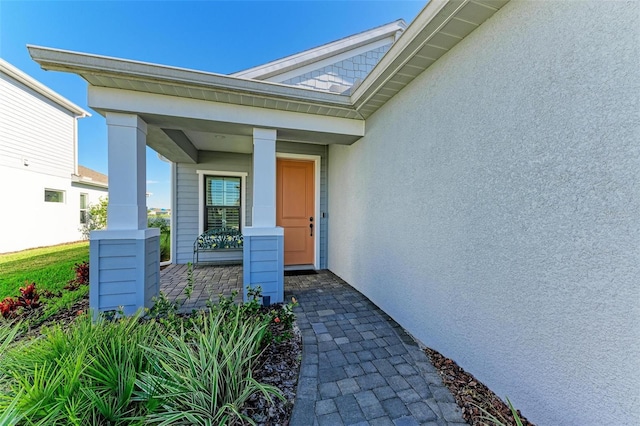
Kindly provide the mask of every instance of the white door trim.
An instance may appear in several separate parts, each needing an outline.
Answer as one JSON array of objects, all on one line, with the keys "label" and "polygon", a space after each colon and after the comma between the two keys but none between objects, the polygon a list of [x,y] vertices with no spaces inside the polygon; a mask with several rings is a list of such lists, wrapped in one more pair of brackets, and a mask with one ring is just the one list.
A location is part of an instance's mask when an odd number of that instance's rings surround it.
[{"label": "white door trim", "polygon": [[315,194],[314,201],[314,251],[314,269],[320,269],[320,238],[321,232],[320,209],[320,176],[321,156],[317,155],[297,154],[282,152],[276,152],[276,157],[285,159],[314,161],[314,190]]}]

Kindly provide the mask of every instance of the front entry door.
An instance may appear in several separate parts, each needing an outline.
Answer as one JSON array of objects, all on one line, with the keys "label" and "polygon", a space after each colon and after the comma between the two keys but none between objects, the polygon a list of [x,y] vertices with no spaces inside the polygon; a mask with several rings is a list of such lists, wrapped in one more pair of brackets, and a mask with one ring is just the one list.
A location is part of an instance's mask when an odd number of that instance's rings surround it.
[{"label": "front entry door", "polygon": [[314,162],[284,159],[277,159],[276,225],[284,228],[284,265],[303,265],[314,264],[314,243],[317,229],[315,214]]}]

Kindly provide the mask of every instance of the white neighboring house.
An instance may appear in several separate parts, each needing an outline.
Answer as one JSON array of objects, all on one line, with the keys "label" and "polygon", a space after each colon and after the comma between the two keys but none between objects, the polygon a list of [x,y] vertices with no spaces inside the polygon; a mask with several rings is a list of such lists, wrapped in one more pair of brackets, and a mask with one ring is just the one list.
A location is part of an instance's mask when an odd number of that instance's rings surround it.
[{"label": "white neighboring house", "polygon": [[95,171],[78,165],[77,119],[91,115],[87,112],[0,58],[0,199],[3,207],[0,211],[0,253],[81,240],[80,226],[85,218],[87,205],[107,196],[107,177]]}]

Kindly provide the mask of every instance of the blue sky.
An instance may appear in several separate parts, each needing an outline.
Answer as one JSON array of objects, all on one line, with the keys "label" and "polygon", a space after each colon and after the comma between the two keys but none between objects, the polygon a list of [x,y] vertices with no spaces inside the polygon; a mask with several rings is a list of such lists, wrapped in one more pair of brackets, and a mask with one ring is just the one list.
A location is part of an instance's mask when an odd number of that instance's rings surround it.
[{"label": "blue sky", "polygon": [[[0,56],[36,79],[92,113],[92,117],[81,119],[79,123],[79,164],[107,173],[107,131],[104,118],[87,107],[87,82],[77,75],[43,71],[28,55],[26,44],[31,44],[157,63],[220,73],[231,73],[308,49],[401,18],[409,23],[425,5],[426,1],[303,1],[273,2],[141,1],[130,2],[108,1],[0,1]],[[152,194],[148,200],[148,207],[170,207],[169,165],[159,160],[154,152],[147,149],[147,191]]]}]

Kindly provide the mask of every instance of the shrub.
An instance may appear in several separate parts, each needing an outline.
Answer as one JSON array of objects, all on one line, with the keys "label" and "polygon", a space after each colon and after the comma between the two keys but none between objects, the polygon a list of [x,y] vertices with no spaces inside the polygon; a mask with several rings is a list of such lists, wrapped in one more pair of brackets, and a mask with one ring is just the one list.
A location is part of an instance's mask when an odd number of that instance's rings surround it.
[{"label": "shrub", "polygon": [[87,211],[87,216],[86,221],[79,229],[85,239],[89,239],[90,232],[94,230],[98,230],[106,228],[107,220],[108,198],[104,198],[100,197],[99,203],[90,205]]},{"label": "shrub", "polygon": [[164,425],[196,425],[227,424],[242,420],[251,421],[241,411],[242,407],[252,394],[260,391],[269,401],[274,396],[282,399],[277,388],[257,382],[252,374],[267,325],[260,316],[245,320],[240,309],[229,310],[219,310],[198,316],[191,329],[182,329],[178,334],[161,335],[157,347],[146,347],[148,357],[154,361],[152,369],[141,374],[137,384],[141,390],[138,394],[139,400],[156,403],[158,409],[147,417],[147,421]]},{"label": "shrub", "polygon": [[30,311],[40,307],[39,297],[36,287],[36,283],[26,284],[25,287],[19,288],[20,294],[16,299],[7,296],[0,304],[0,313],[4,319],[15,318],[22,309]]},{"label": "shrub", "polygon": [[18,306],[18,301],[10,297],[6,297],[0,304],[0,314],[4,319],[13,318],[16,316],[16,310]]},{"label": "shrub", "polygon": [[23,394],[17,394],[12,398],[5,396],[5,385],[7,381],[5,377],[7,371],[3,367],[3,363],[6,353],[21,329],[20,324],[8,325],[10,324],[0,324],[0,408],[0,425],[4,425],[11,426],[16,424],[23,418],[18,413],[17,406]]},{"label": "shrub", "polygon": [[148,369],[148,359],[143,352],[142,345],[153,346],[156,334],[155,324],[150,322],[140,322],[137,317],[108,322],[101,318],[93,324],[88,315],[83,315],[66,330],[58,326],[46,330],[41,338],[12,348],[4,358],[0,366],[6,375],[4,382],[8,383],[3,390],[3,397],[0,401],[0,412],[10,408],[10,402],[19,397],[19,402],[14,405],[14,411],[23,416],[28,423],[51,424],[130,424],[131,419],[144,415],[147,409],[145,404],[136,402],[132,399],[137,371]]},{"label": "shrub", "polygon": [[70,280],[64,289],[72,291],[78,289],[82,285],[89,285],[90,269],[89,262],[85,261],[83,262],[74,264],[74,271],[75,275],[74,279]]},{"label": "shrub", "polygon": [[160,251],[161,261],[166,261],[170,259],[170,244],[171,244],[169,219],[164,217],[153,216],[148,218],[148,228],[160,228]]}]

